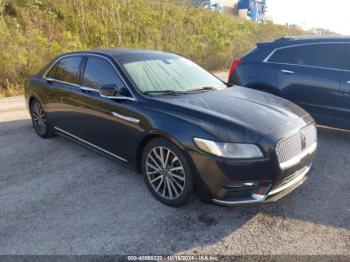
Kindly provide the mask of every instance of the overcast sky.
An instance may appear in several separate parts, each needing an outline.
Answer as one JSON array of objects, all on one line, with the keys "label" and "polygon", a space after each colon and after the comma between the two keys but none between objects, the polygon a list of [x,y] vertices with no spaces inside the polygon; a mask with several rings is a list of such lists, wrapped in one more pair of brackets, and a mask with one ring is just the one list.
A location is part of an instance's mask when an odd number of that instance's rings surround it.
[{"label": "overcast sky", "polygon": [[267,0],[268,10],[267,16],[272,18],[275,23],[284,24],[296,24],[301,26],[306,29],[319,28],[324,28],[345,35],[350,35],[350,0],[333,0],[329,1],[325,0]]}]

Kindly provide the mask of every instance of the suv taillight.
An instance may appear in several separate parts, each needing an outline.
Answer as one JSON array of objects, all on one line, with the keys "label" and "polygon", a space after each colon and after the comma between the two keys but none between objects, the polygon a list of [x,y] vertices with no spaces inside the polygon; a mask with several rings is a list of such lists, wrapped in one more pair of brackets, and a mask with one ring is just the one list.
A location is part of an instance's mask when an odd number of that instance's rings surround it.
[{"label": "suv taillight", "polygon": [[230,81],[231,78],[233,74],[237,68],[239,64],[243,63],[243,61],[239,59],[237,60],[233,60],[232,64],[229,71],[228,81]]}]

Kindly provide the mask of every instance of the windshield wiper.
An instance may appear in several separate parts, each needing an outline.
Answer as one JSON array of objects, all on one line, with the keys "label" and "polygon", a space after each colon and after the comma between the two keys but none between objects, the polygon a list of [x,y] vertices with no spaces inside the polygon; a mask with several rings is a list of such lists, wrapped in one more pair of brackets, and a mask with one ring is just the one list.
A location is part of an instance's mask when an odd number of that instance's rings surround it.
[{"label": "windshield wiper", "polygon": [[144,93],[147,94],[160,94],[173,95],[181,93],[182,92],[178,92],[173,90],[153,90],[149,91],[145,91]]},{"label": "windshield wiper", "polygon": [[187,92],[195,92],[208,91],[212,91],[217,90],[219,89],[212,86],[206,86],[204,87],[203,87],[195,89],[188,90]]},{"label": "windshield wiper", "polygon": [[203,87],[194,89],[180,91],[170,90],[154,90],[146,91],[143,93],[148,94],[158,94],[163,95],[161,94],[168,95],[187,94],[198,93],[196,92],[207,91],[212,91],[217,90],[219,89],[211,86],[205,86],[207,87]]}]

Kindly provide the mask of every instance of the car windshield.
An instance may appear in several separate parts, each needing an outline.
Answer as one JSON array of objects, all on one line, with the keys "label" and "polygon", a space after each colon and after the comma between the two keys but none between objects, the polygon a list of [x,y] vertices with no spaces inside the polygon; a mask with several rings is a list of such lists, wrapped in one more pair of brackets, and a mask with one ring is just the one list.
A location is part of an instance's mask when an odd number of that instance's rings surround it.
[{"label": "car windshield", "polygon": [[139,59],[135,61],[127,61],[122,64],[125,69],[128,73],[141,92],[149,94],[172,94],[208,91],[227,87],[224,83],[214,76],[193,62],[185,58],[174,55],[168,55],[168,56],[143,59]]}]

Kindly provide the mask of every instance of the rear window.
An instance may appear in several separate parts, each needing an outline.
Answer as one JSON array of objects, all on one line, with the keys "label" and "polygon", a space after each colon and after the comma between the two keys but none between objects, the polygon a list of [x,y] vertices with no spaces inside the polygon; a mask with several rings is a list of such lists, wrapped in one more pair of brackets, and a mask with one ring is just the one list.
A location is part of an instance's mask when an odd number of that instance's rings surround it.
[{"label": "rear window", "polygon": [[271,57],[268,62],[284,63],[298,65],[319,67],[337,69],[341,69],[341,63],[340,63],[342,55],[342,44],[338,44],[321,44],[303,45],[297,46],[278,49]]}]

